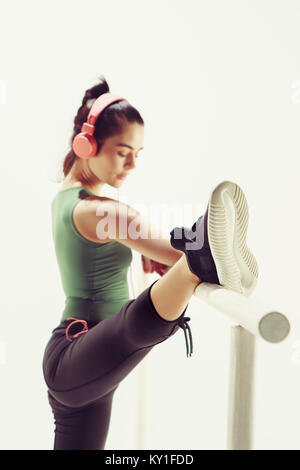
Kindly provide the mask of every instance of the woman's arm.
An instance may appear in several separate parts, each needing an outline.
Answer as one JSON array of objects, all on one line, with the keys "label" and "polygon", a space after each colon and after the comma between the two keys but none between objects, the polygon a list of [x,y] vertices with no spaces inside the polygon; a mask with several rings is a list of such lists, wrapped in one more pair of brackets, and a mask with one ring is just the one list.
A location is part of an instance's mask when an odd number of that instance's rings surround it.
[{"label": "woman's arm", "polygon": [[158,227],[151,226],[148,220],[140,213],[128,205],[110,198],[101,198],[93,197],[84,199],[77,208],[76,215],[76,221],[77,227],[81,234],[91,240],[101,243],[111,240],[115,240],[153,260],[168,266],[173,266],[183,255],[182,251],[174,249],[167,238]]},{"label": "woman's arm", "polygon": [[[163,264],[170,267],[174,265],[184,254],[183,252],[178,250],[174,249],[168,240],[164,238],[162,238],[158,240],[159,247],[159,251],[165,252],[163,256],[165,260],[168,259],[168,262],[164,261],[161,259],[157,260],[152,258],[153,260]],[[149,259],[151,262],[151,259],[146,257],[143,255],[146,259],[146,263],[147,263]],[[149,264],[146,264],[146,270],[148,265]]]}]

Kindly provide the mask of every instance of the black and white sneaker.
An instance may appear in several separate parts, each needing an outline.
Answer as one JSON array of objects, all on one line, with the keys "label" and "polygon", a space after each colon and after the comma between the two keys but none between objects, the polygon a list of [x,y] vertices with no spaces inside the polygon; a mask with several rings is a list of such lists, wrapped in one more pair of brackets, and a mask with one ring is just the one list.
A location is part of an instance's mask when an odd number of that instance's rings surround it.
[{"label": "black and white sneaker", "polygon": [[191,229],[184,227],[175,227],[170,233],[170,243],[176,249],[184,252],[190,269],[202,281],[221,285],[226,288],[243,294],[248,295],[254,290],[258,276],[258,267],[256,259],[248,248],[246,242],[246,235],[249,217],[247,200],[241,188],[235,183],[225,180],[214,189],[210,197],[206,211],[193,225]]}]

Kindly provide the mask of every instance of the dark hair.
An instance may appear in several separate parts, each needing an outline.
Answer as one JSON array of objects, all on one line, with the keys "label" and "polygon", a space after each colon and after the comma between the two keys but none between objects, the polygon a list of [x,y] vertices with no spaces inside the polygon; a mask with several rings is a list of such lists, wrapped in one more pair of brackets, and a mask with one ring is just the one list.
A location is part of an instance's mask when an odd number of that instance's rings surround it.
[{"label": "dark hair", "polygon": [[[87,186],[99,183],[98,179],[91,171],[86,160],[77,157],[72,148],[72,143],[76,135],[81,132],[82,125],[86,120],[93,103],[101,95],[105,93],[110,92],[108,84],[103,75],[98,78],[101,82],[86,90],[84,97],[75,117],[74,122],[73,134],[70,140],[71,149],[66,156],[63,163],[63,172],[65,177],[69,173],[75,163],[74,172],[74,178]],[[98,148],[97,152],[99,152],[105,140],[106,139],[122,132],[123,127],[126,122],[131,123],[137,123],[144,126],[144,122],[139,112],[125,99],[125,100],[115,102],[108,106],[100,115],[95,124],[94,136],[98,144]]]}]

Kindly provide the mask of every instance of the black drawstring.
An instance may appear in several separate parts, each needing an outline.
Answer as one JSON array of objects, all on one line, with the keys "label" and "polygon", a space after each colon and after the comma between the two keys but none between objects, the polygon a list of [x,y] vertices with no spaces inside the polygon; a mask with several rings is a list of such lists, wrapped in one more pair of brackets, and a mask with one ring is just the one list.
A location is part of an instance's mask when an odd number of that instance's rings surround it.
[{"label": "black drawstring", "polygon": [[[185,337],[187,353],[187,357],[192,357],[193,349],[193,344],[191,331],[190,327],[187,322],[190,321],[190,317],[180,317],[178,321],[178,325],[183,329]],[[189,347],[187,335],[186,330],[187,329],[189,333],[190,345],[190,353],[189,351]]]}]

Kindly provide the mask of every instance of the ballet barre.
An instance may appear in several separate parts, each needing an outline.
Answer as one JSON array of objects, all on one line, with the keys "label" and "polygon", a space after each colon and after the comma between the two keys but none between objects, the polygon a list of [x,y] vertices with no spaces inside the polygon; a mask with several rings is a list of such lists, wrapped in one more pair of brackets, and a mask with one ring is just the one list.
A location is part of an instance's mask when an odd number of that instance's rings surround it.
[{"label": "ballet barre", "polygon": [[286,316],[247,296],[224,288],[216,284],[202,283],[194,291],[194,296],[228,316],[236,325],[231,328],[229,384],[227,442],[227,450],[251,450],[253,438],[253,418],[255,362],[255,342],[257,337],[272,343],[278,343],[282,341],[288,336],[290,329],[290,322]]},{"label": "ballet barre", "polygon": [[224,288],[218,285],[203,282],[197,286],[194,295],[225,314],[233,321],[254,335],[260,337],[268,342],[277,343],[286,338],[290,330],[290,323],[287,317],[281,313],[270,309],[265,305],[247,296]]}]

